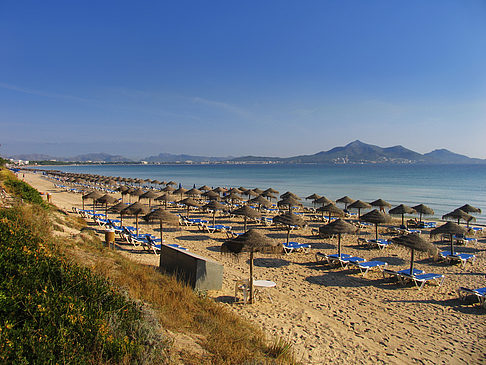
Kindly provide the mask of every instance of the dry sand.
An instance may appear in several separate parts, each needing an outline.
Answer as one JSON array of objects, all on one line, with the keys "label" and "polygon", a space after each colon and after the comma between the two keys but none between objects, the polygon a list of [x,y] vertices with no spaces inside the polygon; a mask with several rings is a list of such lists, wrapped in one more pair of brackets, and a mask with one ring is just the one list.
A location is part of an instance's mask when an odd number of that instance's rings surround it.
[{"label": "dry sand", "polygon": [[[466,304],[458,300],[457,290],[461,285],[472,288],[485,287],[486,239],[480,236],[477,245],[457,247],[459,252],[473,253],[478,257],[474,265],[468,264],[465,269],[423,257],[416,258],[416,267],[425,271],[445,274],[446,278],[442,287],[426,286],[420,291],[413,287],[400,286],[378,273],[369,273],[365,279],[354,269],[331,268],[315,263],[315,252],[336,253],[336,240],[318,238],[311,235],[311,229],[323,223],[309,221],[310,227],[292,232],[292,240],[313,245],[308,253],[295,252],[287,255],[275,256],[255,255],[255,278],[276,281],[277,287],[269,290],[274,302],[264,297],[252,306],[233,302],[235,280],[248,278],[249,270],[247,257],[236,260],[219,252],[219,247],[226,238],[224,233],[202,233],[195,227],[168,228],[164,234],[167,243],[177,243],[200,255],[214,259],[224,265],[224,281],[222,291],[207,293],[223,305],[260,326],[271,337],[280,337],[293,344],[297,359],[305,364],[342,363],[384,363],[397,364],[416,363],[473,364],[486,363],[486,324],[484,320],[486,311],[475,304]],[[391,269],[408,268],[411,253],[405,248],[393,246],[382,250],[365,248],[357,245],[357,236],[347,236],[343,241],[343,252],[371,260],[387,261]],[[52,182],[39,175],[25,173],[25,180],[42,192],[50,192],[53,204],[70,211],[73,206],[81,207],[81,195],[57,190]],[[119,250],[137,262],[158,266],[158,257],[120,242]],[[271,238],[284,242],[286,233],[273,227],[258,226]],[[217,218],[217,222],[231,225],[235,231],[243,231],[242,219]],[[151,229],[155,226],[142,223],[143,232],[159,234]],[[447,249],[447,243],[437,242],[440,249]]]}]

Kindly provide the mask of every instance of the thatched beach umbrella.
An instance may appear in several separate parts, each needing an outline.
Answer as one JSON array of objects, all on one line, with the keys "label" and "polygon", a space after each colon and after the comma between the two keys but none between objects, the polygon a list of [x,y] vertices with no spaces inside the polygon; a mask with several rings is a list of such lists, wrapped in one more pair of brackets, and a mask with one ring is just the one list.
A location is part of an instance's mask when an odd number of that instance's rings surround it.
[{"label": "thatched beach umbrella", "polygon": [[292,211],[292,207],[297,206],[302,206],[302,204],[299,200],[295,198],[291,195],[288,195],[281,200],[277,202],[277,206],[280,207],[287,206],[290,212]]},{"label": "thatched beach umbrella", "polygon": [[243,195],[247,195],[248,196],[248,200],[252,199],[251,198],[251,197],[255,197],[259,195],[259,193],[257,193],[252,190],[249,189],[247,190],[243,193]]},{"label": "thatched beach umbrella", "polygon": [[274,217],[273,220],[274,223],[278,223],[286,226],[287,230],[287,244],[289,241],[291,228],[296,226],[299,227],[304,227],[306,224],[305,220],[301,217],[291,212],[287,212],[285,213]]},{"label": "thatched beach umbrella", "polygon": [[321,196],[313,201],[313,203],[317,204],[321,204],[322,207],[329,204],[333,203],[335,202],[331,200],[324,196]]},{"label": "thatched beach umbrella", "polygon": [[360,220],[367,222],[375,224],[375,239],[378,240],[378,225],[391,222],[392,218],[388,215],[375,209],[361,216]]},{"label": "thatched beach umbrella", "polygon": [[162,202],[163,200],[165,208],[167,208],[167,203],[175,201],[175,199],[172,194],[164,193],[163,194],[159,196],[154,199],[156,201]]},{"label": "thatched beach umbrella", "polygon": [[390,208],[391,206],[391,204],[382,199],[378,199],[370,203],[371,205],[372,206],[379,207],[379,209],[380,211],[385,212],[385,208]]},{"label": "thatched beach umbrella", "polygon": [[123,214],[135,215],[136,219],[136,232],[138,235],[138,216],[147,214],[150,210],[145,206],[138,202],[135,202],[124,209],[122,210]]},{"label": "thatched beach umbrella", "polygon": [[96,200],[98,203],[105,204],[105,215],[107,218],[108,208],[108,204],[112,204],[118,201],[116,198],[108,194],[106,194]]},{"label": "thatched beach umbrella", "polygon": [[221,187],[218,187],[212,190],[213,191],[219,194],[225,193],[227,190]]},{"label": "thatched beach umbrella", "polygon": [[457,234],[466,234],[467,230],[462,226],[453,222],[448,222],[443,225],[431,230],[430,235],[432,237],[441,234],[448,234],[450,239],[450,245],[451,255],[454,255],[454,251],[453,236]]},{"label": "thatched beach umbrella", "polygon": [[212,200],[201,208],[211,210],[213,211],[213,215],[212,224],[215,225],[215,216],[217,211],[220,210],[225,210],[226,208],[226,206],[222,204],[215,200]]},{"label": "thatched beach umbrella", "polygon": [[170,186],[175,186],[178,184],[174,181],[170,181],[165,185]]},{"label": "thatched beach umbrella", "polygon": [[434,210],[427,206],[423,204],[420,204],[412,207],[418,214],[419,212],[419,222],[422,222],[422,215],[432,215],[434,214]]},{"label": "thatched beach umbrella", "polygon": [[410,234],[404,235],[397,237],[392,238],[392,242],[400,245],[405,246],[411,249],[410,275],[412,275],[414,271],[413,269],[414,263],[414,254],[415,250],[423,252],[427,252],[432,255],[437,256],[438,252],[437,248],[431,243],[425,240],[420,234],[416,233],[412,233]]},{"label": "thatched beach umbrella", "polygon": [[96,200],[102,197],[104,195],[97,191],[93,191],[89,193],[86,193],[88,194],[82,196],[83,204],[83,211],[84,209],[84,200],[87,199],[92,199],[93,205],[93,214],[95,214],[95,210]]},{"label": "thatched beach umbrella", "polygon": [[256,218],[261,218],[261,213],[254,209],[250,207],[245,205],[231,212],[231,214],[235,215],[239,215],[244,217],[244,231],[246,231],[247,223],[247,218],[258,219]]},{"label": "thatched beach umbrella", "polygon": [[356,200],[356,201],[352,203],[349,205],[348,206],[349,209],[357,209],[358,211],[358,219],[362,218],[361,217],[361,213],[360,215],[361,209],[370,209],[371,207],[372,206],[368,203],[364,202],[360,200]]},{"label": "thatched beach umbrella", "polygon": [[151,200],[157,198],[159,195],[159,193],[157,193],[152,190],[149,190],[141,195],[140,194],[139,200],[143,198],[149,200],[149,209],[151,206]]},{"label": "thatched beach umbrella", "polygon": [[252,193],[253,191],[256,195],[255,196],[262,194],[264,191],[258,188],[254,188],[253,190],[252,188]]},{"label": "thatched beach umbrella", "polygon": [[182,187],[180,187],[172,192],[174,193],[172,194],[176,195],[180,195],[180,198],[182,201],[183,197],[183,196],[188,190]]},{"label": "thatched beach umbrella", "polygon": [[239,254],[243,252],[249,252],[250,256],[249,260],[250,262],[250,276],[249,280],[250,290],[249,304],[253,303],[253,257],[255,252],[269,253],[273,253],[277,254],[282,252],[283,247],[258,231],[259,230],[251,229],[234,239],[224,242],[221,247],[221,252],[228,253]]},{"label": "thatched beach umbrella", "polygon": [[341,203],[345,205],[345,210],[347,210],[348,205],[353,203],[356,201],[348,196],[345,196],[336,200],[337,203]]},{"label": "thatched beach umbrella", "polygon": [[460,224],[461,219],[467,222],[467,226],[469,226],[469,222],[474,220],[475,222],[476,218],[460,209],[455,209],[455,210],[446,214],[442,216],[442,219],[457,219],[457,224]]},{"label": "thatched beach umbrella", "polygon": [[332,216],[339,217],[345,216],[345,212],[336,206],[332,203],[330,203],[326,205],[317,209],[316,211],[318,212],[322,212],[322,216],[324,219],[324,212],[327,212],[329,217],[329,222],[331,222],[331,220]]},{"label": "thatched beach umbrella", "polygon": [[234,204],[235,201],[241,201],[243,200],[240,196],[233,192],[232,192],[225,196],[224,195],[224,200],[227,201],[228,201],[232,204]]},{"label": "thatched beach umbrella", "polygon": [[286,192],[281,195],[280,196],[281,199],[286,199],[287,197],[291,197],[297,200],[301,200],[300,197],[299,197],[295,194],[289,191]]},{"label": "thatched beach umbrella", "polygon": [[331,235],[338,234],[338,254],[341,258],[341,234],[353,234],[357,231],[357,227],[339,218],[332,222],[326,225],[319,227],[319,234],[326,234]]},{"label": "thatched beach umbrella", "polygon": [[269,188],[267,189],[261,194],[266,193],[275,194],[279,194],[279,191],[276,190],[272,188]]},{"label": "thatched beach umbrella", "polygon": [[262,205],[263,206],[267,208],[270,208],[272,205],[273,204],[262,195],[260,195],[255,198],[254,198],[249,201],[250,204],[258,204],[259,208],[257,209],[261,210]]},{"label": "thatched beach umbrella", "polygon": [[147,214],[143,217],[147,222],[149,221],[158,220],[160,224],[160,231],[161,245],[164,241],[163,240],[163,224],[178,225],[179,223],[179,218],[174,214],[164,209],[159,208]]},{"label": "thatched beach umbrella", "polygon": [[315,193],[313,193],[313,194],[306,197],[305,200],[315,200],[320,198],[321,196]]},{"label": "thatched beach umbrella", "polygon": [[110,207],[108,210],[111,212],[120,214],[120,221],[121,221],[120,225],[123,226],[123,211],[127,206],[125,203],[121,202],[120,202],[115,205]]},{"label": "thatched beach umbrella", "polygon": [[170,185],[168,185],[162,189],[160,190],[167,193],[171,193],[175,191],[176,189]]},{"label": "thatched beach umbrella", "polygon": [[401,215],[401,225],[404,226],[404,214],[415,214],[416,212],[414,209],[406,205],[402,204],[399,205],[389,210],[389,214],[394,215]]},{"label": "thatched beach umbrella", "polygon": [[192,197],[197,197],[201,196],[202,193],[203,192],[195,188],[191,188],[191,189],[185,192],[185,195]]},{"label": "thatched beach umbrella", "polygon": [[211,200],[220,200],[220,198],[221,198],[219,194],[211,190],[205,192],[201,195]]},{"label": "thatched beach umbrella", "polygon": [[204,191],[210,191],[212,190],[211,187],[207,186],[208,185],[204,185],[200,187],[199,190]]},{"label": "thatched beach umbrella", "polygon": [[468,204],[466,204],[458,208],[467,213],[481,213],[481,209],[479,208],[474,207]]},{"label": "thatched beach umbrella", "polygon": [[186,205],[187,209],[187,217],[189,217],[189,213],[190,207],[201,207],[201,205],[193,199],[190,197],[180,201],[181,204]]}]

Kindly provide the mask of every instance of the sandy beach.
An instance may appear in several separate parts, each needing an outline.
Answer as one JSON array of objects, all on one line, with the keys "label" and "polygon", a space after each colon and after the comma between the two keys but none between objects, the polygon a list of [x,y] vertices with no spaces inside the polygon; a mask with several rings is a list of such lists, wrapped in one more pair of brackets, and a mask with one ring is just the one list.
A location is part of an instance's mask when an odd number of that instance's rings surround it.
[{"label": "sandy beach", "polygon": [[[364,278],[356,268],[331,267],[316,263],[315,252],[337,253],[337,239],[323,239],[312,235],[311,230],[323,224],[306,218],[310,226],[291,232],[291,240],[312,245],[308,251],[279,255],[255,254],[255,278],[274,281],[278,286],[268,289],[272,302],[264,294],[253,306],[234,302],[234,280],[249,278],[248,258],[244,255],[238,259],[220,253],[220,246],[227,238],[225,233],[204,233],[195,226],[182,226],[178,228],[168,228],[163,232],[166,243],[177,243],[191,251],[224,264],[223,290],[207,293],[216,301],[261,327],[271,337],[278,336],[293,344],[296,358],[304,364],[343,363],[378,363],[397,364],[418,363],[473,364],[486,363],[486,324],[484,320],[486,310],[475,304],[466,304],[458,300],[457,288],[461,287],[478,288],[486,286],[486,237],[479,235],[477,245],[457,246],[457,252],[474,253],[477,258],[474,264],[467,264],[465,268],[434,260],[424,255],[416,257],[416,268],[446,275],[441,287],[427,285],[420,291],[412,286],[401,286],[377,272],[371,272]],[[343,252],[371,260],[386,261],[389,269],[404,269],[410,266],[410,253],[408,249],[394,245],[383,250],[368,248],[358,244],[358,236],[346,235],[342,241]],[[49,192],[52,203],[71,213],[73,207],[82,208],[81,194],[62,191],[50,180],[40,175],[26,172],[24,180],[42,192]],[[158,266],[159,257],[118,240],[117,249],[132,259],[143,264]],[[273,239],[284,243],[287,231],[274,227],[251,224]],[[229,225],[237,232],[243,232],[243,218],[216,217],[217,223]],[[140,225],[142,231],[159,236],[157,225],[144,223]],[[448,249],[448,243],[437,241],[438,249]],[[192,218],[209,216],[198,212],[191,212]],[[371,239],[375,227],[370,227],[365,230]],[[132,218],[124,218],[124,222],[133,223]],[[175,214],[184,211],[170,208]],[[399,225],[401,220],[395,219],[394,224]],[[385,239],[389,237],[380,231]]]}]

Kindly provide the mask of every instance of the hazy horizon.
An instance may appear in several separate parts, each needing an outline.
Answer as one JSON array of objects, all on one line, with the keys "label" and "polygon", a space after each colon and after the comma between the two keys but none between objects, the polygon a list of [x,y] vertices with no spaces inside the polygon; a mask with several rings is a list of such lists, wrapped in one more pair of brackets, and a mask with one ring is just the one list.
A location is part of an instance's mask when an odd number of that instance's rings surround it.
[{"label": "hazy horizon", "polygon": [[43,3],[32,1],[0,3],[0,37],[2,44],[0,63],[0,155],[39,154],[66,156],[100,152],[137,158],[164,153],[223,157],[251,155],[284,157],[313,154],[357,140],[383,147],[400,145],[420,153],[442,148],[471,157],[486,158],[483,142],[486,131],[486,5],[484,1],[428,1],[347,0],[312,2],[277,1],[233,3],[224,1],[204,2],[167,2],[151,1],[140,3],[116,1],[74,3],[62,1]]}]

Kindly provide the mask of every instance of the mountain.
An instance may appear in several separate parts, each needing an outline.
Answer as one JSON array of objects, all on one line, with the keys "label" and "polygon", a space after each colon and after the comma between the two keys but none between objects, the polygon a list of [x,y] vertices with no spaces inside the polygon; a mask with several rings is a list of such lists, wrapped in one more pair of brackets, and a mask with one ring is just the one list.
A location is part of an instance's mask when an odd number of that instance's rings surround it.
[{"label": "mountain", "polygon": [[433,151],[423,155],[428,163],[445,164],[468,164],[475,163],[473,164],[481,163],[485,163],[485,160],[476,158],[470,158],[464,155],[457,154],[450,151],[446,149],[437,149]]},{"label": "mountain", "polygon": [[88,153],[90,154],[85,154],[76,156],[74,157],[68,158],[64,161],[86,162],[90,161],[93,162],[130,162],[134,161],[122,156],[118,155],[114,155],[103,153]]},{"label": "mountain", "polygon": [[198,163],[205,162],[215,162],[226,161],[232,158],[230,157],[215,157],[197,156],[182,154],[159,153],[159,155],[147,157],[141,160],[152,163],[161,162],[173,162],[173,163],[190,161]]},{"label": "mountain", "polygon": [[256,162],[301,163],[332,164],[375,164],[379,163],[400,164],[426,163],[435,164],[455,164],[486,163],[486,160],[474,159],[445,150],[437,150],[424,155],[399,145],[397,146],[383,148],[378,146],[364,143],[358,140],[341,147],[336,147],[327,151],[322,151],[312,155],[304,155],[286,158],[281,158],[250,156],[241,157],[231,160],[238,163],[247,162]]}]

